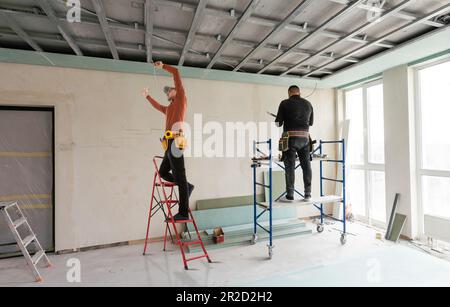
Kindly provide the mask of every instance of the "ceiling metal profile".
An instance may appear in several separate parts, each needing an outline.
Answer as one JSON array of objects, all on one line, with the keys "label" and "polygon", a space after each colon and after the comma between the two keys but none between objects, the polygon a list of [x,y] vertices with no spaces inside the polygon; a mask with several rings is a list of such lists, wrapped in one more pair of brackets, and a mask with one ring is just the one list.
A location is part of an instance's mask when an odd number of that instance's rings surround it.
[{"label": "ceiling metal profile", "polygon": [[317,34],[329,27],[332,24],[339,21],[343,17],[351,11],[358,5],[365,0],[357,0],[352,3],[340,11],[335,15],[313,31],[304,37],[293,46],[279,56],[275,59],[268,65],[259,70],[258,73],[262,73],[268,69],[272,66],[282,58],[290,54],[296,48],[298,48],[307,41],[313,38]]},{"label": "ceiling metal profile", "polygon": [[[0,0],[0,48],[31,50],[41,53],[48,52],[66,54],[71,52],[79,56],[87,55],[91,57],[119,59],[145,63],[160,60],[179,66],[221,71],[240,71],[261,76],[265,75],[320,79],[328,78],[383,53],[392,52],[399,46],[403,46],[426,34],[435,33],[450,26],[444,17],[450,12],[449,1],[426,0],[422,1],[399,0],[385,1],[385,6],[375,7],[366,0],[238,0],[181,0],[81,0],[82,10],[82,23],[70,23],[66,18],[67,7],[64,0],[34,0],[21,3],[10,0]],[[365,12],[377,13],[377,23],[367,20]],[[315,12],[327,11],[322,15]]]},{"label": "ceiling metal profile", "polygon": [[399,4],[388,11],[386,11],[381,15],[374,20],[370,20],[355,30],[350,33],[345,37],[334,42],[328,45],[321,49],[316,53],[312,56],[305,59],[301,61],[291,68],[279,75],[283,76],[286,75],[294,70],[305,62],[314,58],[318,56],[327,50],[345,41],[350,38],[358,35],[381,22],[387,18],[391,17],[393,15],[408,6],[413,0],[404,0]]},{"label": "ceiling metal profile", "polygon": [[448,4],[428,14],[421,18],[415,20],[399,28],[392,31],[373,41],[368,44],[348,53],[347,54],[329,62],[309,72],[309,73],[304,76],[307,77],[313,74],[318,71],[327,67],[334,63],[341,61],[348,57],[350,57],[366,49],[371,47],[377,43],[375,42],[381,41],[390,37],[395,34],[409,29],[414,27],[418,24],[422,23],[425,21],[435,17],[449,10],[450,10],[450,4]]},{"label": "ceiling metal profile", "polygon": [[193,20],[182,52],[178,65],[183,66],[185,60],[185,56],[188,50],[191,48],[195,34],[197,31],[201,21],[203,12],[206,7],[207,1],[209,0],[199,0],[198,6],[197,6]]},{"label": "ceiling metal profile", "polygon": [[144,15],[145,23],[145,44],[146,48],[147,62],[150,63],[154,60],[152,60],[153,48],[153,44],[152,39],[153,41],[154,23],[154,18],[155,4],[154,0],[145,0],[145,11]]},{"label": "ceiling metal profile", "polygon": [[119,56],[113,36],[107,20],[105,11],[104,6],[102,0],[92,0],[92,4],[94,7],[100,23],[103,32],[109,47],[112,55],[115,60],[119,60]]},{"label": "ceiling metal profile", "polygon": [[228,45],[235,37],[237,33],[240,29],[245,23],[254,11],[260,2],[260,0],[252,0],[242,15],[239,20],[235,25],[232,30],[229,34],[216,53],[208,65],[207,68],[208,69],[212,68],[217,61],[220,57],[225,49]]},{"label": "ceiling metal profile", "polygon": [[280,32],[298,16],[305,8],[311,4],[315,0],[304,0],[280,23],[259,43],[257,47],[250,52],[234,69],[233,71],[237,71],[255,54],[261,49],[262,49],[267,42],[272,38]]},{"label": "ceiling metal profile", "polygon": [[63,23],[57,18],[55,13],[52,7],[48,1],[49,0],[36,0],[39,4],[50,20],[57,28],[58,30],[73,50],[74,51],[76,55],[81,56],[84,54],[83,53],[75,42],[65,24]]},{"label": "ceiling metal profile", "polygon": [[27,43],[36,51],[39,52],[43,52],[42,48],[30,37],[14,19],[14,18],[5,13],[1,12],[0,11],[0,16],[4,19],[13,31]]}]

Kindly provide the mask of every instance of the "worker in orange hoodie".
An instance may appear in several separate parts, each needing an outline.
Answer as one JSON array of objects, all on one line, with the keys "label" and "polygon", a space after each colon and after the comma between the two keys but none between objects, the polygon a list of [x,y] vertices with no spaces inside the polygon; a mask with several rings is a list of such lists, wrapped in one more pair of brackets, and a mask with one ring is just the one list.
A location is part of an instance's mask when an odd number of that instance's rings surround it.
[{"label": "worker in orange hoodie", "polygon": [[165,114],[166,121],[165,125],[166,133],[164,139],[162,140],[165,151],[164,157],[159,170],[161,176],[165,181],[176,183],[179,189],[179,213],[174,216],[175,221],[189,220],[189,198],[195,186],[187,182],[183,152],[184,144],[177,144],[178,137],[183,135],[182,129],[187,107],[187,100],[180,74],[177,68],[170,66],[159,61],[154,63],[154,66],[159,69],[163,69],[172,74],[175,86],[165,86],[164,91],[170,104],[167,106],[162,105],[150,96],[148,88],[144,89],[142,93],[143,95],[155,109]]}]

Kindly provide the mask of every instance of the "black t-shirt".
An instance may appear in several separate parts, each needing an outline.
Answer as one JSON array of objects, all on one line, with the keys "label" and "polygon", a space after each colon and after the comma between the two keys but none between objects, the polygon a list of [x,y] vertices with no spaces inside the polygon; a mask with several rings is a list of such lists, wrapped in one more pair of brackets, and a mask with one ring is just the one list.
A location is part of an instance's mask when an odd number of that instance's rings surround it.
[{"label": "black t-shirt", "polygon": [[314,120],[314,113],[313,108],[311,104],[308,100],[304,99],[299,96],[293,96],[288,99],[281,102],[275,122],[277,122],[279,126],[284,126],[284,131],[309,131],[309,127],[313,126]]}]

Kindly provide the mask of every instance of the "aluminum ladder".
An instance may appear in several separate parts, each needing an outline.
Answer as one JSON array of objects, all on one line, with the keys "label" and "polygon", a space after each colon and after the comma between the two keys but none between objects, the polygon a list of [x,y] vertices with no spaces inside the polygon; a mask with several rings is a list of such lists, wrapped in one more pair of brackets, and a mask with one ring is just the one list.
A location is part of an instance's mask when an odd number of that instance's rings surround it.
[{"label": "aluminum ladder", "polygon": [[[12,233],[19,247],[35,277],[37,282],[43,282],[43,279],[38,270],[37,266],[41,260],[45,260],[47,268],[52,266],[52,265],[38,240],[36,235],[33,231],[17,202],[12,202],[8,203],[0,203],[0,212],[4,215],[6,222]],[[28,247],[34,245],[36,251],[34,255],[30,254]],[[23,232],[27,234],[25,238],[22,238],[19,232],[19,228],[23,228]],[[12,219],[17,215],[17,221]]]}]

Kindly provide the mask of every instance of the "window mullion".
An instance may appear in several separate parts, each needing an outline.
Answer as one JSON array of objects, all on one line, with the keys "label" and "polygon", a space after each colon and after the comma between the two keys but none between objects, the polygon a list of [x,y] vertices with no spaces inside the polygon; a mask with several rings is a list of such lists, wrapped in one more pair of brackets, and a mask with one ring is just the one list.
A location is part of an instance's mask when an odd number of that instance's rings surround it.
[{"label": "window mullion", "polygon": [[368,168],[369,168],[368,161],[368,147],[369,149],[368,142],[368,113],[367,94],[367,90],[368,86],[366,84],[363,88],[363,120],[364,150],[364,157],[365,189],[366,193],[365,197],[366,207],[366,214],[368,218],[369,224],[371,224],[371,209],[370,181],[370,175]]}]

